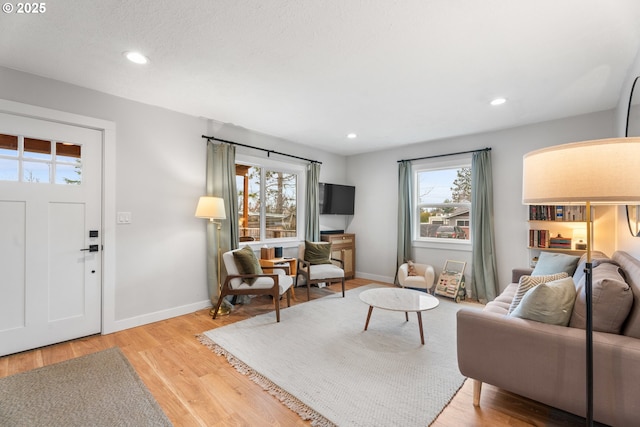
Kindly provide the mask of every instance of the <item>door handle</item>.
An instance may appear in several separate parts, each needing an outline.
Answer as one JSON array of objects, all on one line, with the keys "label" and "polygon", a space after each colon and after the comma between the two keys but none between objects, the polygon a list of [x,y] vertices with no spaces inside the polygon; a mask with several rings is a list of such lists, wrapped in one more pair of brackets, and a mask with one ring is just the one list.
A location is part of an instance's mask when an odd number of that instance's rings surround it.
[{"label": "door handle", "polygon": [[99,250],[99,245],[95,244],[96,245],[89,245],[89,247],[87,248],[81,249],[81,251],[98,252]]}]

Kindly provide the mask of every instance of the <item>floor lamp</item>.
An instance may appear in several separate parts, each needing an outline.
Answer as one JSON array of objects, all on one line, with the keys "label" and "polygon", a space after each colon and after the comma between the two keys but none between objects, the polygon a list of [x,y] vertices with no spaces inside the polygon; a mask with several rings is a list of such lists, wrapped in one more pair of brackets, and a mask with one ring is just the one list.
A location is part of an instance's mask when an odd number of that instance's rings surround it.
[{"label": "floor lamp", "polygon": [[[218,298],[221,296],[221,260],[220,237],[221,223],[214,220],[218,219],[226,219],[226,214],[223,199],[218,197],[203,196],[199,198],[195,216],[199,218],[207,218],[216,228],[216,241],[217,249],[216,253],[217,261],[217,279]],[[222,304],[218,311],[218,315],[224,315],[230,312],[229,308]],[[210,314],[213,315],[213,309],[212,307]]]},{"label": "floor lamp", "polygon": [[595,204],[603,205],[636,204],[640,201],[640,138],[613,138],[573,143],[550,147],[531,152],[525,155],[523,161],[523,203],[530,205],[544,204],[553,205],[581,204],[586,206],[587,250],[587,260],[585,270],[586,331],[586,418],[588,427],[593,425],[593,321],[592,298],[592,229],[591,206]]}]

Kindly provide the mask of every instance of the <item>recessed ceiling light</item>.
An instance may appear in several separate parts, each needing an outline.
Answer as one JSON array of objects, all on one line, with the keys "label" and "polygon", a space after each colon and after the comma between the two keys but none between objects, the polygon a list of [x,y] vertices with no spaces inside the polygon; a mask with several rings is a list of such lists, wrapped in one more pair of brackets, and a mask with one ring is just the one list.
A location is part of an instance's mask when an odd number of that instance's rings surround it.
[{"label": "recessed ceiling light", "polygon": [[357,138],[357,134],[355,133],[350,133],[346,136],[348,137],[346,138],[353,139]]},{"label": "recessed ceiling light", "polygon": [[501,105],[505,103],[506,102],[506,98],[499,97],[501,98],[496,98],[491,101],[490,104],[490,105],[495,106]]},{"label": "recessed ceiling light", "polygon": [[137,64],[144,64],[148,63],[148,58],[140,53],[131,51],[129,52],[125,52],[124,54],[127,59]]}]

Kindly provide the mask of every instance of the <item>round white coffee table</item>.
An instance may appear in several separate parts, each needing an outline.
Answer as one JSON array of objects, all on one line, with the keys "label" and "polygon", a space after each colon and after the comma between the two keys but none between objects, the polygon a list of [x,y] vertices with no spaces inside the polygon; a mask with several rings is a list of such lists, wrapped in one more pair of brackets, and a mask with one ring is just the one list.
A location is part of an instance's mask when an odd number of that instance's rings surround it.
[{"label": "round white coffee table", "polygon": [[369,308],[364,330],[367,330],[373,308],[378,308],[393,311],[404,311],[407,322],[408,320],[408,312],[417,312],[421,342],[424,346],[424,337],[421,312],[435,308],[439,305],[439,300],[435,297],[424,292],[401,288],[377,288],[363,291],[359,296],[362,301],[370,306]]}]

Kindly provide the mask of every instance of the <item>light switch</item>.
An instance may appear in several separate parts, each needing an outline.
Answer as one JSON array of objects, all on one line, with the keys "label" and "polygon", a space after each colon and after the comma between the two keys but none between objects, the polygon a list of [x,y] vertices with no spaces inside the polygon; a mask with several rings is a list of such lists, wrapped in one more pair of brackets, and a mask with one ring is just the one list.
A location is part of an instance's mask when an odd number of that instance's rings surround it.
[{"label": "light switch", "polygon": [[131,212],[117,212],[117,223],[120,224],[130,224],[132,221],[132,216]]}]

